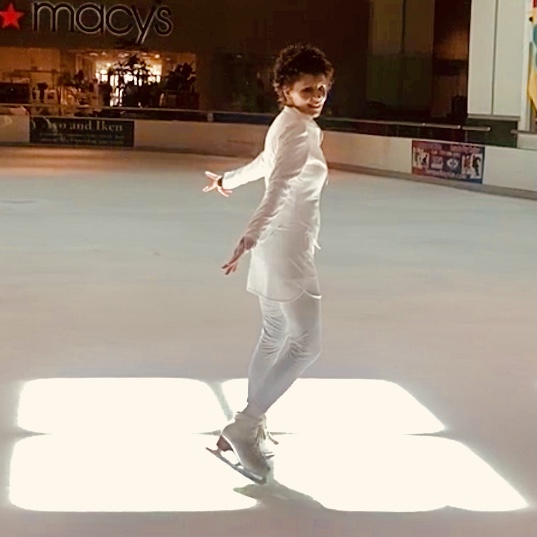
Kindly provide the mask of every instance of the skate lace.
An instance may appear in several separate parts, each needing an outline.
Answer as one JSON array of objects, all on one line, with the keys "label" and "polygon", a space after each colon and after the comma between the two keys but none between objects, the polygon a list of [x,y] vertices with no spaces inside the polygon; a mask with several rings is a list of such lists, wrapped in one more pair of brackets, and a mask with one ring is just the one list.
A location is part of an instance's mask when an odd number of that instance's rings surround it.
[{"label": "skate lace", "polygon": [[265,418],[262,423],[260,425],[257,432],[257,443],[260,444],[267,439],[271,441],[274,445],[278,445],[279,443],[268,430]]}]

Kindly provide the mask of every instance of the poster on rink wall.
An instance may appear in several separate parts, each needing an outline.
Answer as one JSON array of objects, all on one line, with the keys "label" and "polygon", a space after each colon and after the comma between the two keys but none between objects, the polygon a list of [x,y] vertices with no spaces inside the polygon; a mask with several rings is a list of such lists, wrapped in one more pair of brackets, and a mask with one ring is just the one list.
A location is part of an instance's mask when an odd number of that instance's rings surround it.
[{"label": "poster on rink wall", "polygon": [[134,121],[116,120],[96,118],[48,117],[33,117],[30,122],[30,143],[35,144],[92,147],[134,147]]},{"label": "poster on rink wall", "polygon": [[428,176],[451,179],[475,183],[482,183],[483,179],[485,156],[485,146],[457,143],[413,140],[412,147],[412,173],[416,175]]}]

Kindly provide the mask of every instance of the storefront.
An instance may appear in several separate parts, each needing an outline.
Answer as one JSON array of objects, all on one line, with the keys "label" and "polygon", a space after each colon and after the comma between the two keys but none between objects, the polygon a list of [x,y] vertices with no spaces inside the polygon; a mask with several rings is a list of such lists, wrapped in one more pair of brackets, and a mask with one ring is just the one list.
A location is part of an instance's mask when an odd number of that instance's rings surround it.
[{"label": "storefront", "polygon": [[521,117],[522,45],[522,13],[532,0],[360,0],[350,3],[343,0],[273,0],[269,3],[259,0],[134,0],[128,4],[118,0],[96,0],[90,3],[79,0],[0,0],[0,100],[52,105],[158,107],[268,113],[278,110],[270,82],[270,67],[279,48],[294,41],[311,42],[322,48],[336,67],[336,82],[326,107],[326,114],[341,118],[462,124],[470,118],[475,122],[498,123],[508,134]]},{"label": "storefront", "polygon": [[[270,81],[270,68],[277,50],[293,41],[313,42],[324,49],[337,68],[339,84],[332,94],[329,106],[334,115],[355,117],[365,108],[368,25],[368,4],[366,0],[354,2],[342,9],[342,0],[336,6],[321,0],[274,0],[269,4],[260,0],[202,0],[180,2],[169,0],[136,0],[127,3],[120,0],[97,0],[90,2],[75,0],[0,0],[0,84],[0,99],[5,102],[9,92],[20,101],[23,94],[48,104],[69,104],[73,99],[73,92],[64,89],[76,87],[76,101],[116,105],[149,103],[181,108],[257,112],[271,112],[278,109]],[[26,88],[16,87],[6,89],[6,84],[27,84]],[[167,90],[156,95],[158,88]],[[95,95],[95,86],[102,88]]]},{"label": "storefront", "polygon": [[149,107],[163,105],[197,108],[199,101],[195,88],[196,56],[193,52],[179,52],[171,37],[175,27],[173,9],[163,4],[137,2],[139,6],[108,3],[89,3],[49,2],[14,0],[0,1],[0,102],[29,103],[49,108],[51,113],[69,113],[82,107],[95,108],[114,106]]}]

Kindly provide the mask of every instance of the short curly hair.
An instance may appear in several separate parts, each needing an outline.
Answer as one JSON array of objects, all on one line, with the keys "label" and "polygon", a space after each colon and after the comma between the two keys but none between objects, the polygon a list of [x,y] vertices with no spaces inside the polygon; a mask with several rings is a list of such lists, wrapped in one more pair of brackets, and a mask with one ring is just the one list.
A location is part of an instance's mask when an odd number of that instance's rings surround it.
[{"label": "short curly hair", "polygon": [[280,105],[285,104],[284,88],[292,86],[303,74],[317,76],[322,75],[326,76],[331,87],[334,80],[334,69],[332,65],[328,60],[324,52],[312,45],[308,44],[295,44],[282,49],[279,53],[274,66],[272,84],[278,98]]}]

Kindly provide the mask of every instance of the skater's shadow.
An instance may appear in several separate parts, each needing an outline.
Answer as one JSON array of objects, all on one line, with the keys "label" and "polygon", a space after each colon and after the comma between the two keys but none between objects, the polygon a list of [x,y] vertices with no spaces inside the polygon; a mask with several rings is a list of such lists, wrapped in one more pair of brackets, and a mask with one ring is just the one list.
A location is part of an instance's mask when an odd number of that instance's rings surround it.
[{"label": "skater's shadow", "polygon": [[325,509],[324,506],[310,496],[289,488],[275,480],[271,479],[264,485],[251,484],[241,487],[237,487],[233,489],[235,492],[254,499],[267,506],[275,507],[279,507],[284,503],[288,508],[290,501],[303,506]]}]

